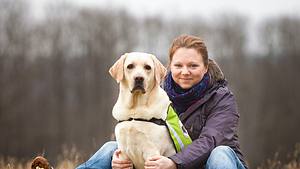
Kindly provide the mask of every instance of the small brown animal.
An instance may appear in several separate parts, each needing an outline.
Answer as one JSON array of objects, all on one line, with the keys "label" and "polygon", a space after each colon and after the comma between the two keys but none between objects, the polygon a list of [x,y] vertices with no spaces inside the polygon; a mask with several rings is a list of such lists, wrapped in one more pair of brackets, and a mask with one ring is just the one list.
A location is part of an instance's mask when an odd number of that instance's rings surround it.
[{"label": "small brown animal", "polygon": [[53,167],[51,167],[47,159],[41,156],[37,156],[32,162],[31,165],[31,169],[53,169]]}]

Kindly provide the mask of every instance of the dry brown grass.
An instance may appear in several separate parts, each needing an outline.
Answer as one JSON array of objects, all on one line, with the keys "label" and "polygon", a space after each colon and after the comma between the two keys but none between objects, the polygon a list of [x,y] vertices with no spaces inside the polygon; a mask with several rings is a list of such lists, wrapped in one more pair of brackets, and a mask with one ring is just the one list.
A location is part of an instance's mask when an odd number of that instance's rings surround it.
[{"label": "dry brown grass", "polygon": [[[294,152],[287,155],[286,162],[279,160],[279,153],[275,153],[274,157],[272,159],[268,159],[260,166],[256,169],[300,169],[300,143],[297,143],[295,147]],[[82,157],[75,147],[71,147],[73,148],[63,148],[62,154],[58,156],[57,165],[52,167],[54,167],[54,169],[73,169],[79,164],[82,162]],[[9,158],[0,158],[0,169],[30,169],[31,160],[25,161],[20,161],[13,158],[7,157]]]},{"label": "dry brown grass", "polygon": [[[67,148],[65,147],[60,155],[58,156],[57,161],[57,165],[53,166],[54,169],[73,169],[79,164],[82,162],[82,157],[75,147],[69,148]],[[4,157],[0,158],[0,169],[31,169],[31,165],[32,159],[26,161],[18,160],[15,158],[9,157],[3,158]]]},{"label": "dry brown grass", "polygon": [[58,161],[57,166],[53,167],[56,169],[74,169],[80,162],[81,156],[80,152],[79,154],[77,150],[74,146],[70,149],[66,148],[63,148],[62,155],[61,154],[58,158]]},{"label": "dry brown grass", "polygon": [[279,153],[275,153],[274,157],[272,159],[268,159],[260,166],[256,169],[300,169],[300,143],[299,143],[295,145],[295,147],[294,152],[287,155],[285,160],[283,161],[279,159]]},{"label": "dry brown grass", "polygon": [[26,162],[21,162],[17,160],[16,159],[11,157],[6,157],[8,158],[1,158],[0,161],[0,169],[30,169],[30,165],[31,163],[30,161]]}]

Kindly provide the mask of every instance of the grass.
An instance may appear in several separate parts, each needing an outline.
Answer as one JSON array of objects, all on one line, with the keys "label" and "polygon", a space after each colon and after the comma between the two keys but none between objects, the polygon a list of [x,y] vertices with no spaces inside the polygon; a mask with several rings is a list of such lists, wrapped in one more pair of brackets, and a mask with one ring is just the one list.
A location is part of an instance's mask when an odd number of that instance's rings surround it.
[{"label": "grass", "polygon": [[[60,155],[58,156],[56,165],[52,167],[55,169],[73,169],[79,164],[83,161],[81,154],[79,153],[75,147],[69,148],[64,147]],[[27,160],[17,160],[16,158],[8,157],[4,157],[0,158],[0,169],[31,169],[31,163],[33,159]]]},{"label": "grass", "polygon": [[300,169],[300,143],[299,143],[295,145],[295,147],[294,152],[286,155],[285,159],[281,160],[281,158],[279,158],[280,154],[280,153],[277,152],[272,159],[268,159],[263,162],[262,165],[257,168],[258,169]]},{"label": "grass", "polygon": [[[275,155],[270,159],[265,160],[257,169],[300,169],[300,143],[298,143],[295,147],[294,152],[288,154],[284,160],[279,159],[280,154],[279,153],[275,153]],[[79,164],[83,161],[82,157],[75,147],[71,147],[73,148],[63,148],[62,154],[58,156],[57,165],[53,166],[54,168],[55,169],[73,169]],[[18,160],[15,158],[8,157],[6,158],[0,158],[0,169],[30,169],[31,161],[32,160],[22,161]]]}]

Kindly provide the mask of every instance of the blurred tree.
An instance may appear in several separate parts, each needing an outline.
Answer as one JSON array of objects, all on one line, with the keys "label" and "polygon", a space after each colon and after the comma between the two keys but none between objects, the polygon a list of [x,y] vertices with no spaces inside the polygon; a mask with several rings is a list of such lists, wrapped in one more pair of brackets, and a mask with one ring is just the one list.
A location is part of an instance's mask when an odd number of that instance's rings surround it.
[{"label": "blurred tree", "polygon": [[299,48],[300,39],[299,36],[300,31],[296,28],[300,26],[300,22],[299,18],[281,17],[283,18],[273,19],[268,21],[262,25],[261,30],[262,43],[266,50],[266,54],[261,63],[261,68],[262,80],[261,84],[263,93],[260,98],[260,116],[258,123],[263,152],[265,152],[263,157],[269,156],[279,149],[286,151],[287,150],[291,151],[295,143],[300,141],[300,136],[294,133],[295,129],[299,129],[300,125],[298,121],[300,117],[299,111],[297,106],[300,98],[300,92],[296,89],[300,85],[300,81],[297,74],[300,70],[299,65],[300,65]]}]

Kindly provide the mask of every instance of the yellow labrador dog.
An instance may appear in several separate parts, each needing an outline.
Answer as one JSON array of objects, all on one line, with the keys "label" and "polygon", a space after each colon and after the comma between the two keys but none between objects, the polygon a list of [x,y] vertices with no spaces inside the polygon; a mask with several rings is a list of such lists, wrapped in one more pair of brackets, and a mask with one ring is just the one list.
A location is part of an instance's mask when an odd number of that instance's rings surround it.
[{"label": "yellow labrador dog", "polygon": [[121,153],[120,158],[125,159],[129,159],[133,162],[135,169],[143,169],[145,160],[151,156],[158,155],[169,156],[175,154],[175,150],[166,126],[159,122],[165,120],[167,116],[167,110],[170,103],[168,96],[165,92],[159,85],[166,73],[166,69],[155,56],[147,53],[132,52],[122,55],[118,61],[111,67],[109,71],[111,75],[119,84],[119,95],[116,104],[114,105],[112,113],[114,118],[119,121],[115,128],[115,134],[119,149],[121,149]]}]

